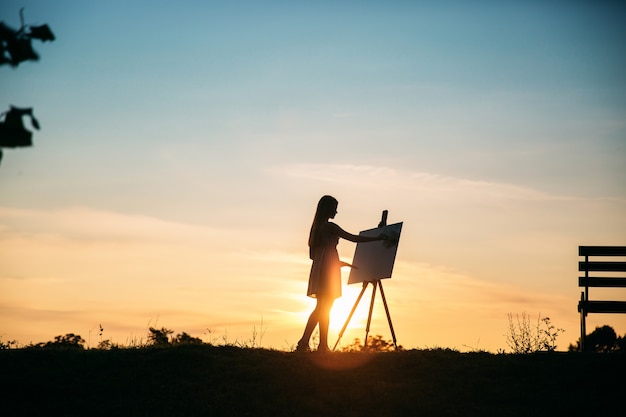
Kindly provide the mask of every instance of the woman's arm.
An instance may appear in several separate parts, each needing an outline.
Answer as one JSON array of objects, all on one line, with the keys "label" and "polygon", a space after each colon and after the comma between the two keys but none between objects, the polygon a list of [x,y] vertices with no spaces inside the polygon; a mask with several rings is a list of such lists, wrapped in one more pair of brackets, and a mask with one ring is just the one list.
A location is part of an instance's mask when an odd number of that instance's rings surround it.
[{"label": "woman's arm", "polygon": [[339,226],[335,223],[329,222],[328,226],[332,231],[332,232],[336,234],[340,237],[347,240],[358,243],[363,242],[371,242],[375,241],[386,240],[388,236],[381,234],[375,237],[370,237],[355,235],[348,232],[344,230]]}]

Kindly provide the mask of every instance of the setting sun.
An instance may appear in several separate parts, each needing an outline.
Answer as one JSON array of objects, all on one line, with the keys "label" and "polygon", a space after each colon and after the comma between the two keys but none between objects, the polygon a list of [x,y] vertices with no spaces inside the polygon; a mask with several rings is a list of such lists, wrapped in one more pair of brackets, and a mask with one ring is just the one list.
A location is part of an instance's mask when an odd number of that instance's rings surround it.
[{"label": "setting sun", "polygon": [[[330,329],[338,334],[346,322],[351,311],[355,304],[361,289],[361,285],[344,286],[342,297],[336,300],[331,311]],[[371,285],[365,292],[348,324],[349,329],[363,328],[364,333],[365,327],[367,320],[371,291]]]},{"label": "setting sun", "polygon": [[[343,327],[347,322],[347,326],[343,335],[339,342],[338,347],[348,345],[358,338],[362,345],[364,343],[370,306],[372,302],[372,293],[374,286],[370,284],[366,288],[354,311],[354,312],[348,323],[348,318],[357,301],[362,289],[362,284],[358,283],[344,287],[344,295],[336,301],[331,312],[331,316],[330,327],[332,334],[338,338]],[[369,336],[373,337],[382,332],[385,339],[392,339],[391,332],[379,289],[376,294],[372,309],[372,313]],[[390,310],[390,314],[393,322],[392,306],[388,306]]]}]

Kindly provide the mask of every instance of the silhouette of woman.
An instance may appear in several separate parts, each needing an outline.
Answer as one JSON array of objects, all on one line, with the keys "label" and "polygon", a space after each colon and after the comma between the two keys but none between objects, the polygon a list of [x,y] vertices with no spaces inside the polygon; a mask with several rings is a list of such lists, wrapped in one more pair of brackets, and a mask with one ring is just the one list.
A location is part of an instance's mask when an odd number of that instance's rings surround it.
[{"label": "silhouette of woman", "polygon": [[313,261],[310,272],[307,295],[316,299],[316,307],[310,315],[303,334],[297,345],[297,351],[309,351],[309,340],[316,326],[319,325],[319,341],[318,352],[328,352],[328,332],[331,309],[335,299],[341,296],[341,278],[340,267],[345,264],[340,261],[336,247],[340,238],[355,242],[367,242],[387,239],[385,235],[380,235],[376,237],[369,237],[354,235],[345,231],[335,223],[328,221],[334,218],[337,213],[338,202],[333,196],[325,195],[319,200],[311,228],[308,242],[309,246],[310,257]]}]

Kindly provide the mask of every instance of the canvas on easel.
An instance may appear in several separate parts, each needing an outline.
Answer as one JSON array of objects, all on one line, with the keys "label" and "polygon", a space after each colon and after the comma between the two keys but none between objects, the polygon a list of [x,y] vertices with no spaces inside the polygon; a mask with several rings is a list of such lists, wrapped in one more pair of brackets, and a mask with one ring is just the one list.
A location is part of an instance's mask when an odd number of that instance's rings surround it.
[{"label": "canvas on easel", "polygon": [[357,244],[352,262],[353,268],[351,268],[349,277],[348,284],[377,281],[377,280],[391,278],[399,241],[401,231],[403,222],[397,223],[363,231],[358,234],[362,236],[375,237],[381,234],[385,234],[388,238],[388,240],[363,243]]},{"label": "canvas on easel", "polygon": [[402,226],[402,222],[390,225],[386,225],[388,210],[383,210],[382,218],[377,228],[360,232],[361,236],[375,237],[384,234],[387,238],[381,241],[365,242],[357,244],[350,274],[348,284],[362,283],[361,291],[339,334],[338,339],[333,348],[333,352],[337,347],[362,297],[367,287],[371,284],[373,288],[370,303],[364,342],[367,347],[369,332],[377,289],[380,291],[395,348],[398,349],[396,337],[381,280],[391,278]]}]

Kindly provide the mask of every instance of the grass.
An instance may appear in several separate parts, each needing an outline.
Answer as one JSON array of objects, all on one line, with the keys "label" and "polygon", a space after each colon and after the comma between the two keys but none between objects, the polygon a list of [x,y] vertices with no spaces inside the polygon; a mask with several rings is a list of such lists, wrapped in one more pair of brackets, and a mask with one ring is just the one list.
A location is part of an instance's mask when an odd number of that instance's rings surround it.
[{"label": "grass", "polygon": [[204,345],[181,345],[159,348],[96,350],[20,349],[0,350],[2,409],[4,415],[57,416],[330,416],[505,416],[618,415],[623,411],[622,397],[625,390],[626,356],[622,354],[543,353],[527,355],[510,355],[479,352],[464,353],[443,349],[375,353],[343,352],[324,356],[315,353],[299,354],[272,350]]}]

